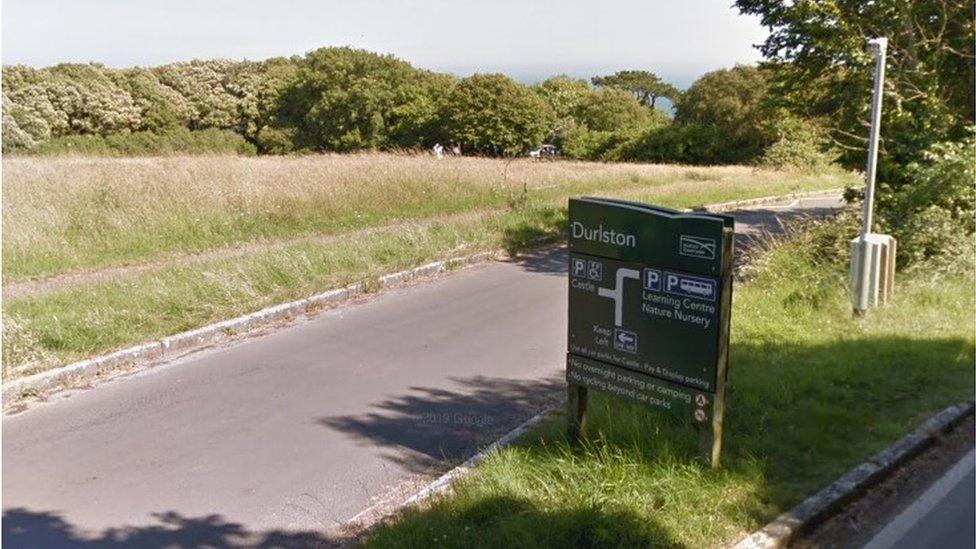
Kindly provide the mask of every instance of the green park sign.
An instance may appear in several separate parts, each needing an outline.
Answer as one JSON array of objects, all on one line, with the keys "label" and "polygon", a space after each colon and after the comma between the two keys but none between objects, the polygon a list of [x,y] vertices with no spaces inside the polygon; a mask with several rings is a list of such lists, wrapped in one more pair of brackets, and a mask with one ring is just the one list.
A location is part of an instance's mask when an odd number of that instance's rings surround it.
[{"label": "green park sign", "polygon": [[588,389],[594,389],[686,417],[699,427],[702,459],[714,467],[719,464],[728,352],[734,224],[730,216],[678,212],[670,209],[610,199],[584,198],[569,201],[569,321],[567,367],[571,437],[578,437],[584,421]]}]

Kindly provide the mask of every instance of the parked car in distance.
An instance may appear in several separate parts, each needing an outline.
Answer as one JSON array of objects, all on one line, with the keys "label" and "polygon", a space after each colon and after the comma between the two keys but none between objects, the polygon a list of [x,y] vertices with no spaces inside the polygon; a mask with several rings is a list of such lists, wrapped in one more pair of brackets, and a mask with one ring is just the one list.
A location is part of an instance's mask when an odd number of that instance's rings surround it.
[{"label": "parked car in distance", "polygon": [[538,149],[530,151],[528,155],[533,158],[544,159],[553,159],[559,155],[559,151],[556,146],[549,144],[544,144]]}]

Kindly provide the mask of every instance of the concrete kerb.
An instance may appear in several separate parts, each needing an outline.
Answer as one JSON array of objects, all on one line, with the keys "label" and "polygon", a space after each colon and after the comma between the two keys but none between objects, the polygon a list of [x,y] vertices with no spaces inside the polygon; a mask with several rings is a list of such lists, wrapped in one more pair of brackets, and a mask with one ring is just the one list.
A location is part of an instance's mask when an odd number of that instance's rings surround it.
[{"label": "concrete kerb", "polygon": [[912,432],[843,475],[827,487],[781,515],[761,529],[734,545],[732,549],[770,549],[787,547],[797,536],[806,532],[827,518],[840,507],[889,475],[899,466],[928,447],[940,436],[974,412],[974,399],[954,405],[931,417]]},{"label": "concrete kerb", "polygon": [[548,415],[561,410],[565,403],[565,401],[544,410],[521,424],[485,448],[468,459],[460,465],[449,471],[428,485],[404,502],[404,507],[418,504],[437,494],[447,492],[455,481],[470,473],[474,468],[493,453],[514,443],[532,428],[537,425]]},{"label": "concrete kerb", "polygon": [[[272,321],[296,317],[316,307],[331,305],[375,289],[366,281],[331,290],[306,298],[270,307],[239,317],[219,322],[188,331],[70,364],[65,366],[2,384],[2,398],[5,403],[22,396],[40,393],[63,386],[72,381],[94,380],[125,367],[138,369],[159,361],[175,358],[181,354]],[[456,267],[480,262],[499,255],[502,251],[490,251],[430,263],[408,270],[379,277],[376,282],[381,289],[403,282],[447,271]],[[715,213],[743,207],[823,195],[835,195],[843,189],[824,190],[748,199],[705,206],[703,210]],[[539,246],[554,241],[550,236],[533,241],[533,245]]]},{"label": "concrete kerb", "polygon": [[[783,195],[761,197],[704,206],[700,209],[711,213],[719,213],[741,208],[756,206],[778,202],[790,199],[799,199],[825,196],[834,196],[844,192],[845,188],[834,188],[832,189],[794,193]],[[697,209],[693,208],[685,211],[694,211]]]},{"label": "concrete kerb", "polygon": [[[366,528],[356,534],[355,538],[360,539],[406,508],[421,504],[435,496],[449,492],[457,481],[471,473],[478,465],[494,453],[513,444],[534,427],[551,415],[560,412],[565,405],[565,399],[561,399],[558,403],[545,409],[513,429],[459,465],[450,470],[428,484],[406,500],[396,505],[395,509],[385,510],[376,515],[373,506],[359,513],[343,524],[350,525],[356,525],[364,522],[368,524]],[[370,515],[374,515],[373,520],[369,520]]]},{"label": "concrete kerb", "polygon": [[[367,292],[375,288],[366,281],[331,290],[302,299],[270,307],[239,317],[223,321],[121,350],[13,381],[3,383],[2,397],[5,401],[25,395],[42,392],[74,381],[98,378],[124,366],[147,365],[152,361],[174,358],[180,354],[249,330],[272,321],[294,318],[318,307],[332,305]],[[429,263],[412,269],[378,277],[377,282],[381,289],[411,280],[445,272],[460,266],[481,262],[496,256],[498,252],[482,252],[467,256]]]}]

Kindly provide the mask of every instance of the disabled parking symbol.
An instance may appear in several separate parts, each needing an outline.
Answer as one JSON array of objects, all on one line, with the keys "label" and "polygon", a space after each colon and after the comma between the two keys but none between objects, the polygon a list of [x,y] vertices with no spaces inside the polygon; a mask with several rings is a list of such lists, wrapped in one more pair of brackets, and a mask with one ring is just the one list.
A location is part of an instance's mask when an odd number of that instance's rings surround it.
[{"label": "disabled parking symbol", "polygon": [[597,281],[602,281],[602,270],[603,264],[599,261],[588,261],[588,270],[587,277],[592,280]]}]

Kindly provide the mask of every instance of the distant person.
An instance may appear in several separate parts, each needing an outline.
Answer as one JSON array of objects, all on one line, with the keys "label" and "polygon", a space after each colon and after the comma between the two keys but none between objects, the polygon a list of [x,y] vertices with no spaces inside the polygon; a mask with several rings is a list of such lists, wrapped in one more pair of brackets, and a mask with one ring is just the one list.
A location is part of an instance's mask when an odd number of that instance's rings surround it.
[{"label": "distant person", "polygon": [[451,149],[452,155],[456,156],[460,156],[462,155],[460,143],[454,143]]},{"label": "distant person", "polygon": [[433,148],[433,151],[438,160],[443,158],[444,147],[439,143],[436,143]]}]

